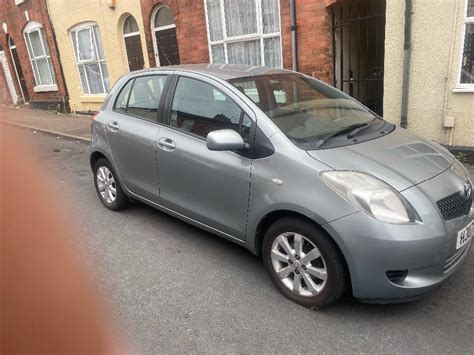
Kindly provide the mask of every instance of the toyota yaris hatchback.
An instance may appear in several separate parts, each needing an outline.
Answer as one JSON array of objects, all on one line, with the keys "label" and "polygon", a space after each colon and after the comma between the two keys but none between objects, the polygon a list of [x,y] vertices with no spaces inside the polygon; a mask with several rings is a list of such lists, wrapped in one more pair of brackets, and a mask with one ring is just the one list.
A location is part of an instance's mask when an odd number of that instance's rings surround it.
[{"label": "toyota yaris hatchback", "polygon": [[465,168],[444,148],[385,121],[345,94],[313,78],[291,71],[231,65],[194,65],[135,72],[120,79],[93,121],[90,161],[99,198],[108,209],[117,210],[124,208],[130,199],[141,201],[245,247],[263,257],[264,264],[277,288],[289,299],[309,307],[323,307],[335,302],[347,287],[357,299],[370,302],[393,302],[414,299],[431,290],[448,278],[461,264],[471,248],[473,231],[472,184]]}]

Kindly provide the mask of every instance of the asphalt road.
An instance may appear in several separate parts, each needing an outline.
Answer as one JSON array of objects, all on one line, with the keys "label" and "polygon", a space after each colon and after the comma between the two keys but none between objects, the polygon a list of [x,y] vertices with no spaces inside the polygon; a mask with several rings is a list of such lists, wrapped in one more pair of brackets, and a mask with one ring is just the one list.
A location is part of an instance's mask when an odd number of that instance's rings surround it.
[{"label": "asphalt road", "polygon": [[144,205],[136,205],[119,213],[109,211],[103,207],[96,196],[88,163],[87,145],[25,130],[24,135],[32,139],[39,146],[35,153],[43,166],[52,175],[51,182],[60,197],[70,206],[63,211],[82,237],[83,252],[102,295],[110,306],[115,322],[131,345],[142,353],[302,353],[364,352],[369,353],[474,353],[474,251],[470,253],[459,271],[435,292],[416,302],[392,305],[372,305],[362,304],[348,295],[332,307],[321,311],[313,311],[292,303],[279,294],[266,274],[261,260],[246,250]]}]

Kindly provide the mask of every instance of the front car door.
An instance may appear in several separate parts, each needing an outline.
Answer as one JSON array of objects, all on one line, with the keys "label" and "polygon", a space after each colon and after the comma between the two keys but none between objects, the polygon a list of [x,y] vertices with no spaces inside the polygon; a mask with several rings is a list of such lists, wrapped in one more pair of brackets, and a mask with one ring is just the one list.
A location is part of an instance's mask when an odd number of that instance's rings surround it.
[{"label": "front car door", "polygon": [[250,176],[252,160],[243,153],[228,151],[211,151],[206,148],[206,137],[209,132],[220,129],[233,129],[239,132],[245,140],[250,140],[256,123],[249,117],[254,115],[248,108],[246,112],[237,104],[239,100],[236,95],[228,91],[222,83],[215,82],[211,85],[198,76],[190,74],[178,78],[175,90],[170,88],[170,93],[174,92],[174,97],[167,103],[169,115],[168,124],[161,127],[158,137],[158,161],[160,185],[160,203],[165,207],[235,238],[244,240],[247,218]]},{"label": "front car door", "polygon": [[138,76],[129,80],[123,87],[116,100],[113,111],[109,112],[106,130],[107,139],[111,149],[113,159],[121,181],[127,190],[141,197],[157,203],[159,198],[159,184],[156,169],[156,142],[160,126],[157,122],[161,121],[160,113],[163,105],[165,88],[169,75],[160,73],[159,75],[148,75]]}]

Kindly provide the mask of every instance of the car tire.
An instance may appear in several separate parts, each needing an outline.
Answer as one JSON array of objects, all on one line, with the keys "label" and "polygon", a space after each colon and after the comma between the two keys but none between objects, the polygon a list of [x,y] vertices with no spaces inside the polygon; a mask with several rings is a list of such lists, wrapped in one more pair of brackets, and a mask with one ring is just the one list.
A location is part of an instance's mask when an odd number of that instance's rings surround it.
[{"label": "car tire", "polygon": [[105,207],[114,211],[122,210],[128,206],[129,200],[123,191],[114,169],[108,160],[104,158],[100,158],[94,165],[94,181],[96,190],[99,198]]},{"label": "car tire", "polygon": [[[315,309],[326,307],[337,301],[343,293],[347,284],[347,272],[343,257],[335,244],[326,233],[322,231],[312,222],[299,218],[287,217],[274,222],[266,231],[263,240],[262,251],[264,264],[272,280],[279,290],[289,299],[303,306]],[[293,256],[288,256],[290,251]],[[299,253],[295,250],[299,249]],[[320,257],[316,257],[319,253]]]}]

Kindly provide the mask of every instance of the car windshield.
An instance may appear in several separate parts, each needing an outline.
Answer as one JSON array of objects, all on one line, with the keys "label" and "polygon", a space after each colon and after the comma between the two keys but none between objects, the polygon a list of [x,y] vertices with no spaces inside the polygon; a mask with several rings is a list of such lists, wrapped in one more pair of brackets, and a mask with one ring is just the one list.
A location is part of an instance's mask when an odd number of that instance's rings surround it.
[{"label": "car windshield", "polygon": [[312,78],[299,74],[272,74],[232,79],[228,81],[253,100],[257,106],[265,112],[287,137],[300,146],[308,147],[329,137],[334,137],[340,132],[350,131],[352,127],[360,127],[374,122],[378,117],[362,105],[330,86]]}]

